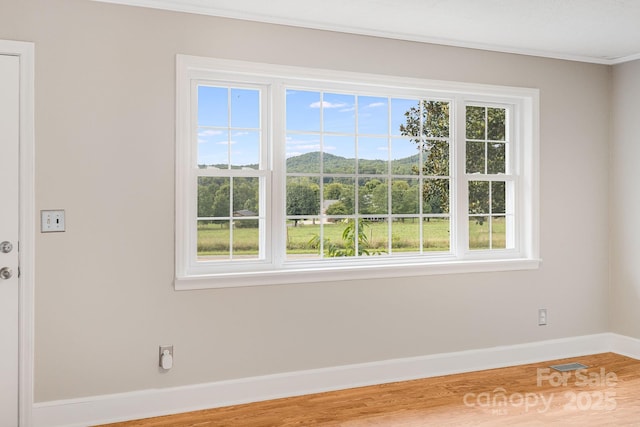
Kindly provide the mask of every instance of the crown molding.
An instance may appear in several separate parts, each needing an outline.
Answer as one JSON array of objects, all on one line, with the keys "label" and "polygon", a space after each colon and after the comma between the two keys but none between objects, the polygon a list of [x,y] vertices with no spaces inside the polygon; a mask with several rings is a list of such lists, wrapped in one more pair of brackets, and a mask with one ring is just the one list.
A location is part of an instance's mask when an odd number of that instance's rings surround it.
[{"label": "crown molding", "polygon": [[560,53],[551,51],[527,49],[497,45],[479,43],[424,36],[418,34],[404,33],[359,27],[355,25],[346,26],[342,25],[303,19],[297,19],[222,8],[196,0],[91,0],[98,2],[165,10],[178,12],[213,16],[306,28],[401,40],[487,51],[539,57],[562,60],[607,65],[615,65],[640,59],[640,53],[616,58],[608,58]]}]

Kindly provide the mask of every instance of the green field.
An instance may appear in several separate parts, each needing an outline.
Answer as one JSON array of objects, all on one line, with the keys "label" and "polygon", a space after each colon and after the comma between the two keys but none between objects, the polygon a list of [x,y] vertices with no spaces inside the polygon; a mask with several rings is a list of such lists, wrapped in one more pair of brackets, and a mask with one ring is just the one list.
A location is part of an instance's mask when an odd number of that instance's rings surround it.
[{"label": "green field", "polygon": [[[391,246],[389,250],[389,231],[387,222],[372,222],[367,224],[365,232],[369,242],[368,249],[385,253],[416,253],[420,252],[420,223],[416,218],[403,221],[395,221],[391,223]],[[229,258],[229,249],[230,231],[228,225],[208,223],[198,225],[198,256]],[[295,227],[292,221],[287,228],[287,254],[293,257],[317,257],[320,251],[309,242],[321,233],[321,226],[317,224],[300,222]],[[449,251],[449,220],[440,218],[432,218],[423,222],[423,247],[425,251]],[[258,255],[259,232],[257,228],[245,228],[235,227],[233,231],[233,240],[234,256],[238,256],[250,258]],[[471,249],[489,249],[489,225],[486,221],[481,224],[474,220],[470,220],[469,241]],[[324,240],[344,249],[342,233],[347,224],[341,222],[323,224],[322,231]],[[493,235],[492,248],[505,248],[505,224],[503,219],[494,219],[492,227]]]}]

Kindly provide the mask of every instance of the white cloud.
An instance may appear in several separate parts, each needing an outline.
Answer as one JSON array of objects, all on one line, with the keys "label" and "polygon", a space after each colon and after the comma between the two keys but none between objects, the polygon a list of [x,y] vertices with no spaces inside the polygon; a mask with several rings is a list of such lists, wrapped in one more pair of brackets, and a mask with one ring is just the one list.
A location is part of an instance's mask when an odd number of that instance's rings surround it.
[{"label": "white cloud", "polygon": [[287,137],[286,140],[286,144],[295,146],[300,147],[314,145],[312,146],[317,146],[319,147],[320,140],[318,139],[294,139],[291,137]]},{"label": "white cloud", "polygon": [[217,135],[221,135],[223,132],[219,130],[208,129],[200,132],[198,134],[199,137],[213,136]]},{"label": "white cloud", "polygon": [[385,102],[374,102],[376,103],[372,103],[365,106],[367,108],[374,108],[383,107],[387,105]]},{"label": "white cloud", "polygon": [[316,151],[320,149],[320,145],[318,144],[305,144],[307,145],[300,144],[296,144],[296,149],[305,150],[316,150]]},{"label": "white cloud", "polygon": [[311,108],[320,108],[322,105],[322,108],[343,108],[348,106],[348,104],[344,103],[333,103],[326,101],[322,101],[322,103],[320,101],[312,103],[308,106]]}]

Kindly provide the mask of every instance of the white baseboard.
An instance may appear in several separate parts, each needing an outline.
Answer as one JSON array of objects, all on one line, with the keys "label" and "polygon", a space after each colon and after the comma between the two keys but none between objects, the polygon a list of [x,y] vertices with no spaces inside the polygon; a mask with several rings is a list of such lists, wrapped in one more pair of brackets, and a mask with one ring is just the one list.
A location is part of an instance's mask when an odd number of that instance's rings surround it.
[{"label": "white baseboard", "polygon": [[609,351],[636,359],[640,359],[640,339],[634,338],[613,333],[608,334],[610,342],[610,349]]},{"label": "white baseboard", "polygon": [[391,360],[293,372],[171,388],[146,390],[101,396],[38,403],[33,406],[33,427],[82,426],[136,419],[265,400],[378,384],[503,367],[606,352],[613,352],[640,359],[640,340],[610,333],[598,334],[523,344]]}]

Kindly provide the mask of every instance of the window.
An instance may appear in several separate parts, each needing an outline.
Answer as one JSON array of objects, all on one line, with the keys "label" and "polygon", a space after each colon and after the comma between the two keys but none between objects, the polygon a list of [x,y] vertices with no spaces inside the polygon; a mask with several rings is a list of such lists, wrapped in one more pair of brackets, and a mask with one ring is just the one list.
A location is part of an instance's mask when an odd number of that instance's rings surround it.
[{"label": "window", "polygon": [[465,143],[467,187],[468,185],[469,223],[468,246],[470,250],[488,250],[511,249],[515,248],[514,193],[514,179],[509,154],[511,150],[509,126],[510,108],[501,106],[467,105],[465,111]]},{"label": "window", "polygon": [[286,87],[286,186],[287,260],[294,260],[302,258],[323,259],[342,257],[360,258],[374,256],[418,255],[428,252],[450,252],[450,182],[449,153],[450,101],[419,98],[400,98],[306,90]]},{"label": "window", "polygon": [[461,272],[534,268],[538,265],[537,174],[538,90],[427,81],[178,56],[177,69],[176,214],[176,289],[184,289]]},{"label": "window", "polygon": [[212,84],[202,83],[197,85],[197,147],[195,151],[197,167],[197,226],[197,261],[204,263],[231,262],[264,258],[265,205],[261,203],[268,176],[267,159],[262,155],[268,151],[262,148],[268,138],[262,125],[261,114],[263,110],[264,88],[247,86],[223,86]]}]

